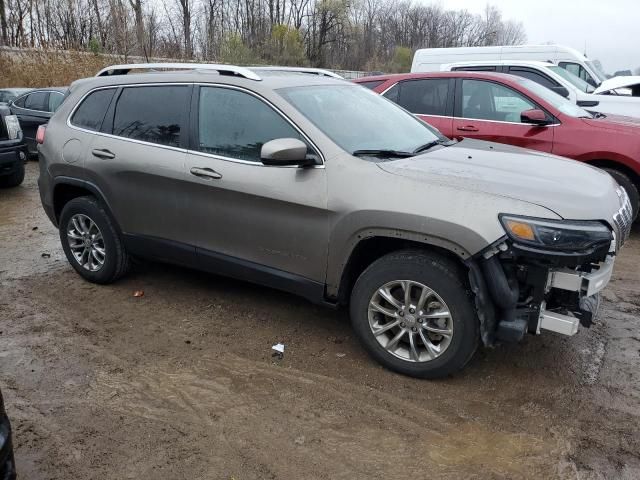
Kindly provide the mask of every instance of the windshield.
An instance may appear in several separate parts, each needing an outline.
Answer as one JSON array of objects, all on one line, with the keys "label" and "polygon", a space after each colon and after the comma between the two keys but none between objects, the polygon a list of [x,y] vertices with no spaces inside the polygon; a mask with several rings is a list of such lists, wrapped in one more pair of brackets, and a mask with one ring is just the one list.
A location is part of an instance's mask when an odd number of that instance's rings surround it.
[{"label": "windshield", "polygon": [[546,67],[551,70],[568,81],[581,91],[587,93],[592,93],[595,89],[594,87],[579,77],[570,72],[564,68],[555,65]]},{"label": "windshield", "polygon": [[333,141],[346,151],[351,153],[363,150],[382,150],[412,152],[429,143],[446,140],[438,131],[383,97],[358,85],[319,85],[288,88],[277,90],[281,95]]},{"label": "windshield", "polygon": [[560,95],[537,83],[527,79],[519,78],[518,81],[527,89],[551,105],[564,114],[573,117],[578,118],[582,117],[587,118],[593,118],[593,116],[588,112]]},{"label": "windshield", "polygon": [[584,63],[589,66],[592,71],[596,74],[598,82],[600,83],[607,79],[608,78],[607,74],[603,71],[599,63],[594,63],[596,62],[588,60]]}]

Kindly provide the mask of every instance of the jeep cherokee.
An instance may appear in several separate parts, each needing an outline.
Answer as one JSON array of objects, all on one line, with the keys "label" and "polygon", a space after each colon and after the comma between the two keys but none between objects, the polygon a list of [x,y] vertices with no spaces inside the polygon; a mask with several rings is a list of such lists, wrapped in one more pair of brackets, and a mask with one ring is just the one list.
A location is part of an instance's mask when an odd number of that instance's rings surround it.
[{"label": "jeep cherokee", "polygon": [[[127,273],[132,255],[179,264],[290,291],[327,306],[348,306],[354,330],[367,351],[383,365],[398,372],[426,379],[444,376],[463,368],[479,345],[518,339],[544,329],[570,335],[593,320],[599,293],[610,279],[615,255],[630,233],[631,211],[628,196],[607,173],[574,161],[511,146],[473,140],[449,141],[436,130],[388,100],[354,84],[310,71],[301,72],[252,69],[222,65],[155,64],[110,66],[94,78],[75,81],[66,100],[38,136],[40,159],[39,187],[44,210],[59,229],[63,250],[74,269],[84,278],[95,283],[110,283]],[[135,67],[156,71],[129,74]]]}]

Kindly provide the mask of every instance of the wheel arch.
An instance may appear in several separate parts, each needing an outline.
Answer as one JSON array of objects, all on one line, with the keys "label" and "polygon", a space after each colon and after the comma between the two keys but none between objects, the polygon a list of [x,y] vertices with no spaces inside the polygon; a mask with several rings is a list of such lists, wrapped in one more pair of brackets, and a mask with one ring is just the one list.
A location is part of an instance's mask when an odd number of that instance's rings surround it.
[{"label": "wheel arch", "polygon": [[68,177],[57,177],[54,182],[53,193],[53,205],[56,224],[59,225],[60,216],[63,208],[72,199],[84,196],[94,196],[106,211],[118,232],[122,233],[118,223],[113,215],[112,211],[103,193],[97,186],[90,182]]},{"label": "wheel arch", "polygon": [[634,183],[636,187],[640,190],[640,173],[639,173],[624,162],[609,159],[605,158],[597,158],[599,159],[586,160],[585,163],[589,164],[589,165],[603,169],[607,168],[610,169],[617,170],[622,173],[629,177],[630,180]]},{"label": "wheel arch", "polygon": [[468,276],[468,268],[463,261],[470,257],[469,253],[457,244],[436,238],[429,240],[422,236],[408,232],[383,232],[373,232],[369,235],[362,234],[358,235],[358,239],[353,245],[345,259],[337,277],[338,281],[332,287],[329,283],[327,287],[327,296],[339,305],[348,305],[350,294],[358,278],[365,269],[372,263],[383,256],[396,251],[409,249],[431,251],[449,259],[459,267],[464,279]]}]

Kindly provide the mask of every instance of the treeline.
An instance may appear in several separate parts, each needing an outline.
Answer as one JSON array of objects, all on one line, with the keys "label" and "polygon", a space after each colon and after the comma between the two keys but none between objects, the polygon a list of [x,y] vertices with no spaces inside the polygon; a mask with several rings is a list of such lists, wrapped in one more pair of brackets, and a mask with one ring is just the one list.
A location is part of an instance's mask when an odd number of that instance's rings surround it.
[{"label": "treeline", "polygon": [[526,37],[521,23],[503,20],[499,9],[488,5],[481,16],[464,10],[448,10],[436,3],[429,5],[408,0],[75,0],[0,0],[0,43],[7,46],[91,51],[116,54],[124,56],[134,55],[230,62],[241,64],[264,63],[319,66],[357,70],[407,70],[413,52],[416,48],[520,44]]}]

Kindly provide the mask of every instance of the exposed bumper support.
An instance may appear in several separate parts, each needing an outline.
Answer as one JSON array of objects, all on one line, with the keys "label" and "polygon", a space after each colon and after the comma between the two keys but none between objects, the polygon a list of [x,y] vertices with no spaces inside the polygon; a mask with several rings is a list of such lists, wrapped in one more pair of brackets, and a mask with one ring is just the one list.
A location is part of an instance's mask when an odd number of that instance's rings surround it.
[{"label": "exposed bumper support", "polygon": [[606,287],[612,275],[614,262],[614,257],[608,257],[605,261],[600,264],[600,268],[590,273],[578,272],[569,269],[550,271],[547,285],[547,289],[556,288],[571,291],[580,292],[581,296],[591,296],[599,292]]},{"label": "exposed bumper support", "polygon": [[541,309],[539,324],[539,329],[543,329],[553,331],[565,335],[571,336],[577,333],[579,324],[579,319],[575,317]]},{"label": "exposed bumper support", "polygon": [[[547,286],[547,292],[554,288],[578,293],[579,298],[588,300],[606,287],[612,275],[614,263],[614,257],[608,257],[605,261],[600,263],[599,268],[589,273],[583,272],[578,272],[569,269],[551,270],[548,275]],[[540,328],[571,336],[577,333],[580,319],[574,316],[546,310],[544,302],[540,311],[537,333],[540,333]],[[591,315],[592,312],[582,312]],[[591,319],[589,316],[589,324]]]}]

